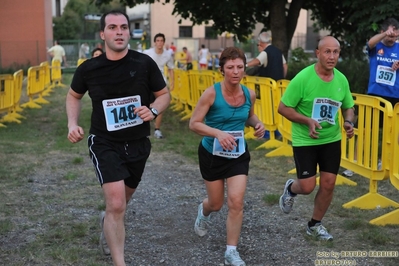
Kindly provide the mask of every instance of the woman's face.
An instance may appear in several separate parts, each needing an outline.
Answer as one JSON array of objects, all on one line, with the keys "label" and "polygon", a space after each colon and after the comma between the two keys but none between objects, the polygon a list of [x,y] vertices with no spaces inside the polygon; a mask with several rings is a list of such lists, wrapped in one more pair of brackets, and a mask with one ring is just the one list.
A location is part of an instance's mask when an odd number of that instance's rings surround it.
[{"label": "woman's face", "polygon": [[245,69],[244,62],[241,58],[237,58],[235,59],[231,59],[226,61],[225,65],[223,67],[223,71],[225,80],[231,83],[240,83],[245,74]]}]

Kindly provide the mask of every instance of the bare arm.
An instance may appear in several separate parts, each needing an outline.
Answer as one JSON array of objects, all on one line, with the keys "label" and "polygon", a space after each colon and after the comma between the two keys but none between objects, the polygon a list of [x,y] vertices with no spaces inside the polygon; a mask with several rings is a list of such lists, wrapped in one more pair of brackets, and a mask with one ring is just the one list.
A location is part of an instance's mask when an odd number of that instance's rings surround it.
[{"label": "bare arm", "polygon": [[389,26],[387,30],[384,32],[382,32],[373,36],[368,42],[368,45],[370,49],[374,48],[377,44],[378,43],[383,40],[386,36],[394,37],[398,37],[398,32],[397,30],[392,27],[394,26]]},{"label": "bare arm", "polygon": [[351,108],[347,109],[342,109],[342,113],[345,121],[349,121],[348,122],[344,122],[344,125],[343,125],[346,132],[348,138],[352,138],[354,135],[354,129],[352,123],[354,124],[356,121],[356,116],[354,110],[354,108]]},{"label": "bare arm", "polygon": [[255,58],[253,59],[247,63],[247,67],[259,66],[260,64],[260,63],[259,59]]},{"label": "bare arm", "polygon": [[288,66],[286,62],[285,64],[283,64],[284,78],[286,78],[288,70]]},{"label": "bare arm", "polygon": [[67,95],[66,100],[66,110],[68,122],[68,138],[70,142],[74,143],[78,142],[83,139],[84,133],[83,129],[78,125],[78,122],[81,110],[81,100],[84,94],[79,94],[74,91],[70,88]]}]

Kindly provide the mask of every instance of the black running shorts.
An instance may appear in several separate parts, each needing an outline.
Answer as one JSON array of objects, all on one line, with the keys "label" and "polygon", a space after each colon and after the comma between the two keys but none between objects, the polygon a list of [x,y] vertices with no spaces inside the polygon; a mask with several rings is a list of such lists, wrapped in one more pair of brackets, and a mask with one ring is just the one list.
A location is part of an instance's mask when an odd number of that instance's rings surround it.
[{"label": "black running shorts", "polygon": [[146,162],[150,154],[151,148],[151,143],[149,138],[147,137],[132,141],[124,142],[118,142],[110,141],[94,135],[89,135],[88,140],[89,154],[94,166],[96,175],[102,187],[104,183],[114,182],[124,180],[125,185],[131,188],[137,188],[144,170]]}]

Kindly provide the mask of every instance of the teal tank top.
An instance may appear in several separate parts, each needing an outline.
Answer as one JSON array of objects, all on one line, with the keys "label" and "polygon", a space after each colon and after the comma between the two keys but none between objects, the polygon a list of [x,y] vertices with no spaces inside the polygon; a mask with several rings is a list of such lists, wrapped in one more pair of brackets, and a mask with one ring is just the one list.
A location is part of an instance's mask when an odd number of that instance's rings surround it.
[{"label": "teal tank top", "polygon": [[[241,106],[235,107],[228,104],[225,100],[222,94],[220,81],[219,83],[214,84],[215,94],[215,99],[213,104],[210,108],[208,112],[205,117],[204,123],[209,126],[223,131],[237,131],[244,130],[246,121],[248,120],[251,104],[249,89],[245,86],[241,85],[245,98],[245,102]],[[212,153],[213,147],[214,137],[205,136],[202,140],[202,145],[208,152]]]}]

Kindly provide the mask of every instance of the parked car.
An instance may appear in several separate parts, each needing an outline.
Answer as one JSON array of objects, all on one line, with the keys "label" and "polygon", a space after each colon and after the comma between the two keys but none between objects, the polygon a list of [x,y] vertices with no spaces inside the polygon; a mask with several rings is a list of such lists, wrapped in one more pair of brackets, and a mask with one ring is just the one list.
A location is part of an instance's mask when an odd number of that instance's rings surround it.
[{"label": "parked car", "polygon": [[132,38],[141,38],[143,35],[143,30],[141,29],[134,29],[132,32]]}]

